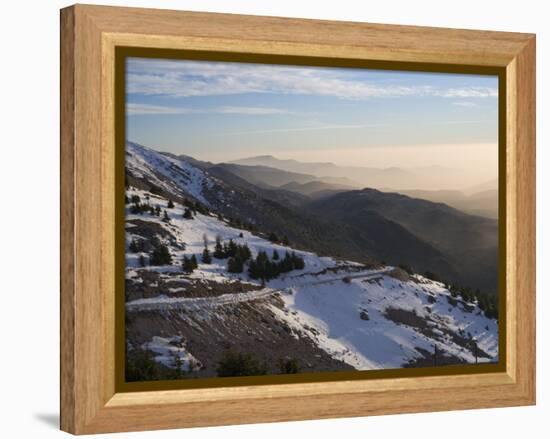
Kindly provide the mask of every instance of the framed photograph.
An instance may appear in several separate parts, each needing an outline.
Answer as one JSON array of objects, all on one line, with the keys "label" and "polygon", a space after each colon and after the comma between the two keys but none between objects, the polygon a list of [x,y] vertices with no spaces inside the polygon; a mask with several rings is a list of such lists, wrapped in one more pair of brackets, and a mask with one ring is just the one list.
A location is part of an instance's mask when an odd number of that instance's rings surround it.
[{"label": "framed photograph", "polygon": [[61,10],[61,429],[77,434],[519,405],[535,403],[535,36],[524,34],[78,5]]}]

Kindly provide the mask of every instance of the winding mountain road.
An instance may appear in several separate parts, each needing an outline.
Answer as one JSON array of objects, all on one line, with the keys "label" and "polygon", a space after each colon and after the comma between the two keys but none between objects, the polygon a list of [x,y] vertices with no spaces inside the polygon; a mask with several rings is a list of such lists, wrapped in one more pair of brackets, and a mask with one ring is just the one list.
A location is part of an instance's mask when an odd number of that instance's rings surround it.
[{"label": "winding mountain road", "polygon": [[131,312],[158,311],[178,310],[195,311],[211,309],[212,310],[220,306],[231,305],[265,298],[278,293],[283,293],[290,288],[312,286],[326,284],[347,279],[357,279],[374,280],[380,278],[383,274],[387,274],[390,270],[386,268],[375,272],[371,271],[350,275],[339,276],[326,279],[309,282],[297,283],[281,289],[277,289],[266,287],[259,290],[244,293],[226,294],[218,296],[193,298],[183,297],[158,297],[136,300],[126,303],[126,311]]}]

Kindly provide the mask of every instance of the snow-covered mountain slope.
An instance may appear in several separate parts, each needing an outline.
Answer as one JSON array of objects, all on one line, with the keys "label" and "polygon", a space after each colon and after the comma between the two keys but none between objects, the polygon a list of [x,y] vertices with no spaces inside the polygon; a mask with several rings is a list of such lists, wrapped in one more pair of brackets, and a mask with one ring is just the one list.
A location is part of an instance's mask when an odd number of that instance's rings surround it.
[{"label": "snow-covered mountain slope", "polygon": [[212,188],[214,182],[213,178],[209,177],[205,172],[185,161],[158,153],[140,145],[132,142],[127,142],[126,147],[126,167],[135,177],[145,179],[170,193],[177,195],[184,195],[190,196],[208,206],[209,204],[204,195],[205,190]]},{"label": "snow-covered mountain slope", "polygon": [[[356,262],[327,257],[289,247],[230,225],[224,217],[213,212],[206,214],[195,212],[192,218],[184,218],[185,207],[177,203],[170,209],[166,198],[131,186],[127,192],[128,199],[138,196],[142,203],[165,210],[168,218],[150,213],[132,213],[131,203],[127,207],[127,247],[126,298],[128,341],[132,347],[150,350],[157,361],[168,367],[174,366],[176,358],[197,376],[215,376],[217,362],[227,349],[254,353],[271,366],[271,373],[277,373],[277,361],[284,358],[297,358],[302,371],[356,369],[360,370],[494,361],[498,360],[498,326],[496,320],[487,318],[475,303],[467,303],[452,295],[443,284],[387,266],[369,268]],[[210,183],[207,174],[197,168],[161,155],[150,156],[147,151],[132,146],[128,163],[133,173],[139,173],[170,192],[190,194],[199,200]],[[201,262],[205,243],[212,254],[216,237],[226,244],[230,241],[249,247],[253,259],[262,251],[272,259],[275,250],[280,257],[291,251],[304,260],[304,268],[287,272],[267,281],[254,280],[247,272],[248,261],[242,273],[229,273],[227,259],[214,258],[208,263]],[[166,245],[172,260],[170,264],[149,266],[150,251],[160,243]],[[198,259],[197,268],[190,274],[182,270],[183,257]]]}]

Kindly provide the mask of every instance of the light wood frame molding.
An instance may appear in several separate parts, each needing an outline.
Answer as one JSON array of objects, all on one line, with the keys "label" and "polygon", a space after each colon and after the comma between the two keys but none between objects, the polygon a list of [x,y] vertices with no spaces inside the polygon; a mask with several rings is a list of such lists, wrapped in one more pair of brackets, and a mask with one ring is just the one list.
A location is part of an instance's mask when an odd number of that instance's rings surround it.
[{"label": "light wood frame molding", "polygon": [[[296,420],[535,404],[535,35],[525,34],[281,18],[83,5],[77,5],[61,10],[61,429],[76,434]],[[496,373],[309,383],[121,393],[115,391],[114,356],[115,299],[114,294],[114,80],[114,53],[117,46],[161,48],[343,58],[412,63],[429,63],[499,67],[505,70],[506,130],[506,370]]]}]

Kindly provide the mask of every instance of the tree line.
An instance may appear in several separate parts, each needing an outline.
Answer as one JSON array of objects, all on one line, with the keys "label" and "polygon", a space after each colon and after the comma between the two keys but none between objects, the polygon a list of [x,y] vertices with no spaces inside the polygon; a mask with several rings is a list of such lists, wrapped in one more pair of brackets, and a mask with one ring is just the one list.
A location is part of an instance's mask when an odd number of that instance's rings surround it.
[{"label": "tree line", "polygon": [[474,289],[467,286],[463,286],[453,283],[444,281],[440,276],[430,271],[425,271],[424,276],[432,280],[444,283],[451,294],[453,298],[461,297],[463,301],[470,303],[477,303],[478,306],[487,318],[494,319],[498,319],[498,297],[482,291],[478,288]]},{"label": "tree line", "polygon": [[248,272],[251,278],[266,281],[277,277],[283,273],[289,272],[295,269],[299,270],[305,268],[305,260],[294,252],[291,253],[286,251],[284,258],[280,259],[278,252],[274,250],[271,260],[264,250],[258,252],[257,258],[250,260]]}]

